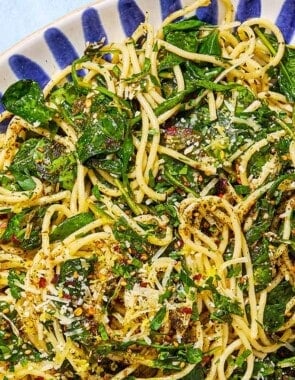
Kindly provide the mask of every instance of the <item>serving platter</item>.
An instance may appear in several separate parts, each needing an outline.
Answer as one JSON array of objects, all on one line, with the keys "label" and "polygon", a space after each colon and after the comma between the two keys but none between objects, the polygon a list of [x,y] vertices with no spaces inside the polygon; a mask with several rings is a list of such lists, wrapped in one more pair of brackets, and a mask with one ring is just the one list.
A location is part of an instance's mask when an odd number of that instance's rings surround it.
[{"label": "serving platter", "polygon": [[[43,88],[48,82],[53,73],[65,67],[82,54],[88,42],[95,42],[104,38],[106,42],[119,41],[130,35],[146,17],[157,28],[163,19],[172,12],[192,2],[192,0],[154,0],[150,1],[142,0],[104,0],[91,3],[85,7],[71,13],[27,37],[1,55],[0,60],[0,94],[4,92],[7,87],[18,79],[35,79]],[[253,17],[264,17],[274,21],[280,27],[287,42],[291,44],[294,40],[295,20],[295,2],[291,0],[277,0],[273,1],[265,0],[235,0],[235,19],[241,21]],[[209,7],[198,9],[197,16],[203,20],[215,24],[222,16],[222,3],[217,0],[212,0]]]}]

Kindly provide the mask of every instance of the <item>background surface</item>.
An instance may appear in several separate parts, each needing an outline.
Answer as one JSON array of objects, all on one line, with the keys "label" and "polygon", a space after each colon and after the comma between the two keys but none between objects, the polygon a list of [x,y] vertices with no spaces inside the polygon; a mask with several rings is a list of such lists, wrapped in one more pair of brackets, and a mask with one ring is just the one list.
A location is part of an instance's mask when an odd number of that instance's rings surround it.
[{"label": "background surface", "polygon": [[72,11],[88,4],[94,3],[94,0],[0,0],[0,53],[6,50],[30,34],[44,26]]}]

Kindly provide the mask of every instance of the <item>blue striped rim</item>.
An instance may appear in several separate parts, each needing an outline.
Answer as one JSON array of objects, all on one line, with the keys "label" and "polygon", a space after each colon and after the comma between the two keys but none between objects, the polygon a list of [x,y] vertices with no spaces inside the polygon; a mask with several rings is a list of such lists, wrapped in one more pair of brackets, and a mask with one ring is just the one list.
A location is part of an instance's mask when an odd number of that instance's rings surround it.
[{"label": "blue striped rim", "polygon": [[107,34],[103,26],[97,11],[92,8],[88,8],[90,9],[85,10],[82,15],[82,24],[84,35],[84,37],[85,41],[90,42],[96,42],[102,40],[104,37],[107,44]]},{"label": "blue striped rim", "polygon": [[59,67],[62,69],[66,67],[79,57],[79,56],[69,39],[62,33],[62,31],[57,28],[50,28],[45,31],[44,36],[48,46],[52,53]]},{"label": "blue striped rim", "polygon": [[218,22],[218,4],[217,0],[211,0],[211,4],[207,7],[200,7],[197,11],[196,13],[198,18],[201,20],[211,24],[216,25]]},{"label": "blue striped rim", "polygon": [[12,55],[9,59],[9,64],[12,70],[18,79],[31,79],[37,81],[42,88],[49,82],[50,78],[42,68],[40,65],[23,55],[19,55],[15,54],[17,55]]},{"label": "blue striped rim", "polygon": [[132,0],[119,0],[118,5],[118,7],[121,23],[126,36],[131,36],[136,29],[140,23],[144,22],[145,18],[144,14],[137,4],[136,1]]},{"label": "blue striped rim", "polygon": [[[71,42],[61,30],[53,27],[46,30],[44,34],[45,40],[59,67],[63,68],[72,63],[79,56]],[[24,78],[36,80],[43,88],[50,80],[49,76],[40,65],[24,55],[14,54],[9,59],[9,66],[19,80]],[[118,0],[118,10],[123,30],[126,36],[130,36],[141,22],[145,19],[144,13],[135,0]],[[93,8],[88,8],[81,14],[81,22],[85,41],[94,42],[98,41],[105,37],[107,40],[107,33],[103,26],[103,20],[101,20],[98,12]],[[282,31],[287,42],[290,42],[294,35],[295,27],[295,0],[285,0],[276,19],[276,23]],[[259,17],[261,14],[261,0],[239,0],[237,7],[236,19],[242,22],[247,19],[253,17]],[[210,6],[199,8],[196,14],[202,20],[212,24],[217,24],[218,20],[218,0],[212,0]],[[181,4],[180,0],[160,0],[159,4],[162,18],[166,17],[172,12],[181,8]]]},{"label": "blue striped rim", "polygon": [[259,17],[261,14],[261,1],[259,0],[240,0],[238,4],[236,15],[236,19],[242,22],[250,18]]},{"label": "blue striped rim", "polygon": [[285,0],[285,1],[277,18],[276,23],[282,32],[287,43],[289,43],[291,40],[294,34],[295,28],[295,1],[293,0]]},{"label": "blue striped rim", "polygon": [[180,0],[160,0],[161,12],[162,19],[164,19],[172,13],[180,9],[181,9],[181,5]]},{"label": "blue striped rim", "polygon": [[[6,131],[9,124],[11,120],[11,118],[7,118],[9,119],[4,119],[4,120],[0,122],[0,133],[4,133]],[[0,108],[0,112],[3,112],[5,108],[4,107],[0,102],[1,107]]]}]

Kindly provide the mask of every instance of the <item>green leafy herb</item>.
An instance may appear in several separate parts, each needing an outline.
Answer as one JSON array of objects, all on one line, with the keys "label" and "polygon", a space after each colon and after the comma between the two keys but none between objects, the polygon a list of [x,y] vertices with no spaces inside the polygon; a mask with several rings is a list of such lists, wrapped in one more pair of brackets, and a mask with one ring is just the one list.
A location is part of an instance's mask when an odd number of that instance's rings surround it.
[{"label": "green leafy herb", "polygon": [[236,358],[235,363],[238,367],[242,367],[245,362],[248,356],[252,354],[251,350],[248,349],[243,352]]},{"label": "green leafy herb", "polygon": [[150,326],[151,330],[156,331],[158,331],[161,327],[163,323],[167,313],[167,309],[166,306],[162,306],[158,311],[150,323]]},{"label": "green leafy herb", "polygon": [[37,82],[30,80],[20,80],[9,87],[4,94],[2,98],[2,101],[6,109],[14,114],[19,116],[31,123],[38,123],[45,124],[49,122],[53,117],[55,113],[54,110],[45,105],[45,100],[41,89]]},{"label": "green leafy herb", "polygon": [[106,330],[104,325],[101,322],[98,327],[98,331],[102,339],[103,340],[105,341],[109,339],[109,337]]},{"label": "green leafy herb", "polygon": [[212,319],[221,321],[226,322],[230,322],[232,318],[231,319],[231,314],[235,314],[241,316],[243,315],[243,312],[237,300],[231,300],[229,297],[222,295],[216,291],[214,291],[213,294],[213,299],[216,310],[210,315]]},{"label": "green leafy herb", "polygon": [[46,138],[32,138],[24,141],[16,154],[12,163],[9,168],[18,183],[23,186],[29,186],[32,182],[31,176],[34,176],[42,180],[46,180],[55,183],[60,183],[61,187],[67,189],[71,189],[75,180],[76,174],[76,159],[73,153],[67,154],[63,146]]},{"label": "green leafy herb", "polygon": [[[22,247],[24,249],[33,249],[39,247],[41,244],[41,232],[42,222],[46,208],[34,208],[32,209],[25,209],[17,214],[9,214],[8,222],[6,228],[1,237],[1,240],[5,242],[8,241],[12,242],[14,245]],[[32,228],[28,229],[28,223]]]},{"label": "green leafy herb", "polygon": [[188,292],[190,288],[196,288],[196,285],[194,281],[193,281],[189,275],[185,270],[181,270],[180,274],[179,272],[179,277],[180,279],[183,283],[185,287],[187,292]]},{"label": "green leafy herb", "polygon": [[10,289],[11,295],[16,299],[20,299],[21,297],[22,287],[21,289],[20,285],[24,284],[25,273],[16,271],[14,270],[10,270],[8,276],[8,285]]},{"label": "green leafy herb", "polygon": [[205,375],[203,367],[200,365],[196,365],[192,371],[181,379],[184,380],[203,380],[205,379]]},{"label": "green leafy herb", "polygon": [[[165,40],[171,44],[178,47],[190,52],[196,52],[197,48],[198,40],[197,42],[196,34],[201,26],[205,23],[195,18],[192,18],[188,20],[182,20],[176,23],[170,24],[164,27],[163,31],[164,33]],[[171,53],[165,52],[163,57],[160,63],[160,70],[166,70],[174,66],[179,64],[185,60],[183,58]]]},{"label": "green leafy herb", "polygon": [[280,66],[279,78],[278,79],[281,92],[287,96],[287,97],[290,101],[294,101],[295,99],[295,49],[293,48],[287,47],[286,50],[284,57]]},{"label": "green leafy herb", "polygon": [[86,212],[84,213],[77,214],[71,217],[66,219],[61,223],[51,232],[50,237],[50,241],[52,242],[58,240],[62,240],[64,239],[71,234],[90,223],[94,221],[94,216],[91,212]]},{"label": "green leafy herb", "polygon": [[219,30],[215,29],[205,37],[202,39],[198,48],[198,53],[203,54],[213,55],[217,56],[221,56],[221,47],[219,41]]},{"label": "green leafy herb", "polygon": [[119,218],[115,223],[113,229],[114,235],[116,239],[119,243],[122,250],[126,250],[131,253],[135,256],[142,253],[148,253],[152,252],[152,248],[151,244],[147,241],[148,234],[148,230],[146,235],[140,235],[131,229],[125,219]]},{"label": "green leafy herb", "polygon": [[269,332],[274,332],[282,326],[285,321],[285,313],[286,305],[291,298],[295,296],[295,292],[290,283],[286,281],[282,281],[282,282],[268,293],[266,306],[264,312],[264,319],[263,321],[265,330]]}]

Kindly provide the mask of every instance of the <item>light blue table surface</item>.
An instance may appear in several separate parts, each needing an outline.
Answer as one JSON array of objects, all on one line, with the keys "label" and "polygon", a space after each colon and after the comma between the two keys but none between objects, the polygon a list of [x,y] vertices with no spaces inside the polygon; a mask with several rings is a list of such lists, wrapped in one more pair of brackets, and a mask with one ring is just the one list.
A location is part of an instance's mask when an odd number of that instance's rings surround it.
[{"label": "light blue table surface", "polygon": [[6,50],[25,37],[68,13],[85,5],[93,3],[93,0],[0,0],[0,53]]}]

